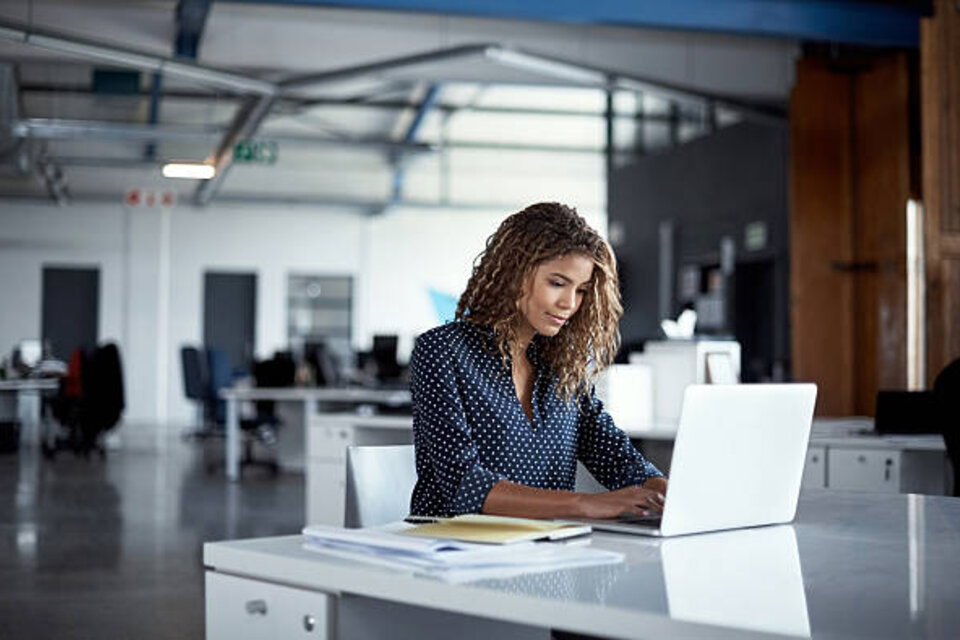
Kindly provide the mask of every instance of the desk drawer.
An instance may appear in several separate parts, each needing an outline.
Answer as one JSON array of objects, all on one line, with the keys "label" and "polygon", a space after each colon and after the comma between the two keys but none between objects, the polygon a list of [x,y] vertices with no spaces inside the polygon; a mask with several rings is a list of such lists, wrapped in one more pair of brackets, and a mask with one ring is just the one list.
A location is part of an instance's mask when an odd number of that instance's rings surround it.
[{"label": "desk drawer", "polygon": [[308,638],[314,640],[333,638],[332,614],[334,598],[326,594],[247,579],[207,570],[205,579],[206,591],[206,640],[263,640],[295,638]]},{"label": "desk drawer", "polygon": [[412,444],[412,431],[408,429],[386,428],[365,425],[361,422],[355,423],[331,421],[323,422],[318,420],[312,422],[307,432],[307,460],[323,461],[346,464],[346,450],[348,446],[375,446],[405,444]]},{"label": "desk drawer", "polygon": [[812,488],[821,489],[826,488],[827,484],[826,480],[827,466],[826,460],[827,456],[826,447],[818,446],[810,446],[807,453],[802,479],[802,484],[803,488]]},{"label": "desk drawer", "polygon": [[899,492],[901,481],[901,452],[878,449],[857,449],[831,448],[828,455],[828,469],[827,480],[829,488],[833,489],[884,492]]}]

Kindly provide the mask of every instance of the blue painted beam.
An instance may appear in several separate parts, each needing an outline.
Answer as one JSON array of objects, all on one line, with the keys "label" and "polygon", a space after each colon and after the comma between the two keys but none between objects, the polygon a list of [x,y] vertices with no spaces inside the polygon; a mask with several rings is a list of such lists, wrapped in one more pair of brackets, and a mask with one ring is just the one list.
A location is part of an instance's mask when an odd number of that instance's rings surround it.
[{"label": "blue painted beam", "polygon": [[[430,85],[423,99],[418,106],[416,112],[403,137],[403,143],[408,144],[414,142],[426,116],[436,103],[440,92],[441,84],[435,83]],[[392,199],[395,203],[402,198],[405,175],[404,159],[397,154],[392,159],[394,163],[394,171],[392,187]]]},{"label": "blue painted beam", "polygon": [[175,56],[184,58],[197,59],[200,41],[204,31],[212,0],[179,0],[176,9],[176,16],[177,32],[175,40]]},{"label": "blue painted beam", "polygon": [[[177,31],[174,43],[174,52],[177,57],[196,60],[200,42],[205,26],[212,0],[179,0],[175,12]],[[159,121],[160,105],[162,97],[162,76],[161,72],[154,72],[152,80],[151,98],[148,121],[150,125],[156,125]],[[144,155],[146,160],[154,160],[156,156],[156,145],[153,141],[144,147]]]},{"label": "blue painted beam", "polygon": [[732,33],[757,36],[875,46],[916,47],[919,41],[919,18],[930,13],[929,2],[884,3],[877,0],[517,0],[218,0],[245,3],[303,5],[437,13],[580,24],[597,24]]}]

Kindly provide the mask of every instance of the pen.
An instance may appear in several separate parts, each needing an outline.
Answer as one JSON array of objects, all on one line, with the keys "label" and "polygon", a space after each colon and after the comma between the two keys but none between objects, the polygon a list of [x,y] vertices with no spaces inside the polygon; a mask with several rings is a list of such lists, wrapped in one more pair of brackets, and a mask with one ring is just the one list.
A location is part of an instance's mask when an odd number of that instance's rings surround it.
[{"label": "pen", "polygon": [[404,522],[412,524],[419,524],[434,523],[438,521],[437,517],[423,516],[411,515],[404,518]]}]

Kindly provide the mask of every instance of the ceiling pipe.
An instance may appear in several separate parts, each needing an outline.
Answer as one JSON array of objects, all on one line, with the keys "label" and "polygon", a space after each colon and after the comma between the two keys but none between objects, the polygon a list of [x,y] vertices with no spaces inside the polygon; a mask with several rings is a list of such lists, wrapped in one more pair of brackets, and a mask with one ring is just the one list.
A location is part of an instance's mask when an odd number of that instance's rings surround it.
[{"label": "ceiling pipe", "polygon": [[118,46],[104,44],[81,38],[6,20],[0,18],[0,39],[79,57],[149,72],[157,72],[184,80],[196,82],[203,85],[236,93],[272,96],[278,92],[274,84],[242,75],[211,68],[162,56],[153,55]]}]

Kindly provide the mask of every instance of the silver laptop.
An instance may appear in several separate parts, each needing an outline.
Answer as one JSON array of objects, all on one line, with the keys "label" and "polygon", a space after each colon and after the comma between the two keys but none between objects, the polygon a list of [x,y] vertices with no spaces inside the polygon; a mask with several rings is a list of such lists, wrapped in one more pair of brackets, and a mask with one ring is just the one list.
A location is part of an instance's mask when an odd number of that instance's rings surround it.
[{"label": "silver laptop", "polygon": [[686,389],[672,459],[667,500],[661,517],[648,519],[578,520],[592,525],[595,529],[656,536],[670,536],[791,522],[795,516],[817,391],[815,384],[746,384],[742,385],[692,385]]}]

